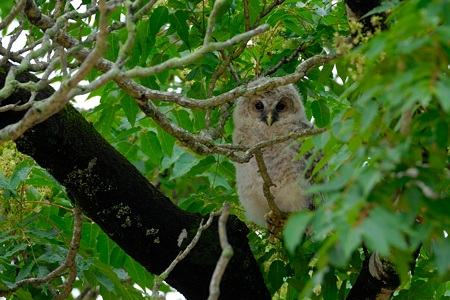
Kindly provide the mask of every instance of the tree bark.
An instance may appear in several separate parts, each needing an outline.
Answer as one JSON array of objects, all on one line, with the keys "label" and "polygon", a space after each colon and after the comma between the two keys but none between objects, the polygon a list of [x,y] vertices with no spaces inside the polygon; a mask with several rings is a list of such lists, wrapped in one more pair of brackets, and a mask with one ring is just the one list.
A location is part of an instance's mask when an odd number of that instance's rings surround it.
[{"label": "tree bark", "polygon": [[[363,24],[362,32],[366,33],[369,32],[375,33],[376,27],[371,21],[372,16],[363,17],[368,13],[375,8],[381,5],[381,0],[345,0],[345,2],[347,13],[347,17],[350,21],[350,19],[354,19],[359,22]],[[387,28],[384,22],[386,18],[386,13],[378,13],[374,15],[381,17],[382,23],[381,29],[385,29]]]},{"label": "tree bark", "polygon": [[[393,294],[400,284],[400,278],[391,264],[386,261],[380,261],[375,253],[371,255],[366,255],[366,258],[363,262],[360,273],[356,281],[347,297],[347,300],[390,300]],[[375,266],[376,264],[380,269]]]},{"label": "tree bark", "polygon": [[[110,145],[76,109],[68,104],[61,112],[28,130],[16,142],[18,150],[30,156],[41,166],[49,171],[66,189],[73,202],[82,209],[84,213],[100,226],[109,237],[113,240],[127,253],[153,274],[158,274],[164,271],[179,253],[190,241],[197,231],[202,216],[181,210],[155,188],[138,170]],[[229,241],[234,250],[234,255],[227,268],[221,283],[221,299],[270,299],[270,294],[266,287],[258,266],[249,247],[246,235],[248,231],[247,227],[233,215],[228,219],[227,230]],[[209,292],[209,282],[221,253],[216,219],[212,226],[204,232],[197,245],[185,259],[177,265],[166,281],[189,299],[207,299]],[[0,129],[19,120],[23,112],[1,112]],[[29,93],[19,89],[10,97],[2,101],[1,106],[29,98]],[[37,79],[32,75],[24,72],[16,78],[23,82]],[[53,91],[50,87],[38,93],[37,101],[49,96]],[[4,65],[0,70],[0,87],[4,86],[7,69]],[[188,231],[188,236],[179,248],[177,241],[183,230]]]}]

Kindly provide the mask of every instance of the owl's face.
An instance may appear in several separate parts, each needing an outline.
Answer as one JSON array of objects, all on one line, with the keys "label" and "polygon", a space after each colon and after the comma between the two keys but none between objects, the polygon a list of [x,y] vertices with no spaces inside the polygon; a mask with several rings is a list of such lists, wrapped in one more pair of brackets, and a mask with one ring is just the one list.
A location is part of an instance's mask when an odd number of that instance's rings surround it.
[{"label": "owl's face", "polygon": [[[309,123],[306,118],[305,111],[300,95],[297,90],[293,85],[288,85],[275,88],[262,94],[248,97],[240,97],[237,101],[233,116],[235,127],[233,135],[233,142],[250,145],[279,136],[284,135],[292,131],[299,129],[304,128],[303,122]],[[260,78],[252,82],[248,83],[250,87],[264,82],[268,78]]]},{"label": "owl's face", "polygon": [[251,118],[257,121],[259,120],[264,123],[269,127],[273,125],[281,120],[287,119],[291,114],[294,114],[298,111],[291,99],[287,97],[283,97],[279,99],[270,99],[270,100],[260,97],[259,97],[249,99],[248,104],[248,112]]}]

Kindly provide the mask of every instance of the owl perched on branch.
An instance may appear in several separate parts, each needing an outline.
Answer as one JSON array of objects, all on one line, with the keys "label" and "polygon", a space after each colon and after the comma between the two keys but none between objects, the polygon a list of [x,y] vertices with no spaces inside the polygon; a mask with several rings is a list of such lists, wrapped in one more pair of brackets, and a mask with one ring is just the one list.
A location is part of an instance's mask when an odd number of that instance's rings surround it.
[{"label": "owl perched on branch", "polygon": [[[293,131],[309,129],[315,127],[306,118],[305,111],[300,94],[292,84],[273,89],[261,95],[248,97],[240,97],[237,101],[233,116],[235,127],[233,135],[233,142],[240,145],[252,146],[260,142],[269,140],[286,135]],[[289,213],[306,209],[314,209],[313,196],[305,194],[305,189],[310,186],[311,169],[315,166],[308,166],[306,157],[297,158],[300,149],[300,145],[291,141],[276,144],[262,149],[262,155],[269,177],[276,186],[269,188],[276,204],[282,212]],[[263,193],[263,186],[264,182],[254,156],[248,163],[236,164],[236,177],[238,196],[244,208],[248,220],[258,225],[263,226],[267,225],[268,215],[271,211],[266,198]],[[250,83],[250,87],[265,83],[269,79],[262,77]]]}]

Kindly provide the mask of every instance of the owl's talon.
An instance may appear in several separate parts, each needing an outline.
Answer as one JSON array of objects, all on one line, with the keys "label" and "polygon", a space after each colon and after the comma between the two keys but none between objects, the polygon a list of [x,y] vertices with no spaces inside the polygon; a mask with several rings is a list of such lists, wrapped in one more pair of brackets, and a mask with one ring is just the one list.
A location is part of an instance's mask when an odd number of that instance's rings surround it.
[{"label": "owl's talon", "polygon": [[287,217],[284,217],[274,213],[272,210],[264,215],[264,217],[267,223],[266,229],[268,230],[270,234],[269,241],[274,244],[275,238],[280,238],[280,233],[284,227],[286,223]]}]

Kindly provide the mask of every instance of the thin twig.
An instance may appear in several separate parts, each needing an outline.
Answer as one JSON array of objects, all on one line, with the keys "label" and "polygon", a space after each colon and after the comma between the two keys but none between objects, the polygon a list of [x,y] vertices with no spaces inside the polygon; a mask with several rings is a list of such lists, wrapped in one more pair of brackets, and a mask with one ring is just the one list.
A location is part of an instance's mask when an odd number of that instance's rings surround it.
[{"label": "thin twig", "polygon": [[233,247],[229,244],[227,236],[226,227],[227,220],[231,209],[231,205],[229,203],[225,202],[223,206],[222,212],[219,218],[218,228],[219,234],[220,243],[222,250],[222,252],[212,276],[209,289],[210,293],[209,294],[208,300],[215,300],[219,298],[220,294],[220,284],[222,277],[229,262],[233,255]]},{"label": "thin twig", "polygon": [[[80,88],[77,88],[77,84],[86,77],[87,73],[93,68],[96,62],[103,54],[106,48],[106,33],[108,18],[108,14],[112,12],[107,10],[107,6],[104,0],[99,0],[100,20],[100,29],[98,35],[97,42],[94,48],[85,59],[76,73],[61,84],[61,87],[47,99],[34,103],[33,105],[19,122],[7,126],[0,130],[0,140],[4,141],[14,139],[31,127],[45,120],[60,111],[70,99],[80,92]],[[90,84],[92,89],[95,89],[109,81],[118,73],[117,68],[113,68],[102,78],[98,78]],[[14,76],[19,70],[26,67],[25,62],[17,68],[10,67]],[[15,89],[6,89],[6,82],[3,89],[6,95]],[[55,28],[59,28],[58,23],[54,23]],[[54,29],[48,29],[46,33]]]},{"label": "thin twig", "polygon": [[304,51],[305,43],[303,40],[299,45],[289,57],[285,57],[278,62],[274,67],[269,69],[264,75],[266,77],[276,72],[282,65],[290,62],[297,57],[300,52],[303,51]]},{"label": "thin twig", "polygon": [[158,299],[158,293],[160,284],[168,277],[177,264],[183,260],[191,251],[195,246],[199,240],[203,231],[210,227],[214,218],[215,217],[221,214],[221,211],[215,212],[211,212],[207,221],[204,225],[203,222],[203,218],[200,222],[200,224],[195,236],[186,248],[181,252],[177,256],[171,263],[167,269],[162,273],[160,275],[156,276],[154,280],[154,284],[152,292],[152,299]]},{"label": "thin twig", "polygon": [[238,34],[228,40],[221,42],[216,42],[205,44],[199,48],[188,55],[180,58],[176,57],[169,59],[157,65],[145,68],[143,67],[136,67],[127,71],[125,71],[123,75],[126,77],[133,78],[146,77],[155,75],[165,70],[187,65],[193,63],[208,53],[225,49],[237,44],[243,41],[247,40],[252,37],[260,34],[268,30],[269,26],[265,24],[254,29],[244,33]]},{"label": "thin twig", "polygon": [[282,212],[278,207],[275,202],[275,198],[270,191],[270,187],[277,187],[272,181],[266,167],[263,157],[262,151],[259,148],[254,154],[258,167],[260,175],[264,181],[263,186],[263,193],[268,203],[270,209],[274,214],[277,218],[282,218],[286,217],[286,213]]},{"label": "thin twig", "polygon": [[210,43],[211,39],[212,32],[216,22],[218,12],[225,2],[224,0],[216,0],[212,9],[210,15],[208,19],[208,22],[204,38],[203,45],[206,45]]}]

